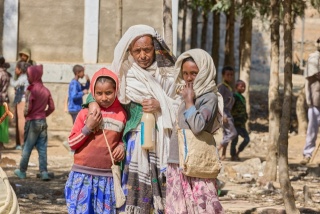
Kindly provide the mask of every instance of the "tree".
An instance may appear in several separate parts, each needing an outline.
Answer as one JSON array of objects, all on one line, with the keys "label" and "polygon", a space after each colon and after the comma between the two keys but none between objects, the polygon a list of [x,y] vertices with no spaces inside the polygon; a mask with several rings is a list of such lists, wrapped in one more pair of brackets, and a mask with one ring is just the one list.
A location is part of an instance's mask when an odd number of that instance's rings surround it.
[{"label": "tree", "polygon": [[163,0],[163,20],[164,34],[164,38],[166,42],[171,51],[173,47],[173,42],[172,17],[172,0]]},{"label": "tree", "polygon": [[182,25],[182,30],[181,47],[181,51],[180,51],[181,53],[185,52],[186,36],[186,24],[188,9],[188,0],[182,0],[182,3],[181,8],[183,8],[183,12]]},{"label": "tree", "polygon": [[[252,20],[255,15],[255,11],[253,7],[253,1],[251,0],[243,0],[242,7],[241,6],[242,15],[240,31],[240,79],[242,80],[246,83],[246,87],[247,89],[243,94],[246,100],[246,110],[250,120],[250,98],[249,94],[250,80],[251,59],[252,29]],[[248,132],[250,130],[248,125],[247,124],[247,128]]]},{"label": "tree", "polygon": [[279,16],[280,12],[280,0],[271,0],[271,21],[270,25],[271,33],[270,31],[271,45],[271,57],[270,76],[268,96],[269,102],[268,106],[269,114],[269,138],[268,153],[266,159],[266,165],[264,171],[264,175],[262,181],[264,184],[268,181],[276,181],[277,173],[277,165],[278,147],[278,143],[280,124],[280,110],[279,87],[279,46],[280,34],[279,32],[280,20]]},{"label": "tree", "polygon": [[235,12],[235,0],[230,0],[229,3],[229,8],[226,15],[227,17],[226,28],[225,47],[225,54],[224,65],[228,65],[233,67],[235,66],[234,53],[234,32]]},{"label": "tree", "polygon": [[284,98],[282,108],[282,115],[280,123],[279,149],[279,179],[284,202],[286,212],[291,214],[300,213],[295,204],[294,193],[289,179],[288,166],[288,135],[290,124],[290,119],[292,99],[292,35],[293,24],[292,13],[292,0],[283,1],[284,17],[283,21],[284,21],[283,27],[284,27],[284,59],[285,64],[284,71]]},{"label": "tree", "polygon": [[[218,10],[214,10],[212,11],[213,15],[213,25],[212,29],[213,31],[212,33],[213,37],[211,53],[215,66],[218,71],[219,67],[219,58],[220,40],[220,13]],[[215,5],[219,2],[216,0],[212,0],[212,5]],[[215,79],[216,83],[218,79],[218,75],[216,75]],[[217,74],[220,72],[216,72]]]},{"label": "tree", "polygon": [[197,36],[198,20],[198,15],[199,13],[198,8],[195,3],[194,5],[193,3],[192,8],[192,21],[191,26],[192,24],[191,31],[192,31],[191,34],[191,48],[197,48]]}]

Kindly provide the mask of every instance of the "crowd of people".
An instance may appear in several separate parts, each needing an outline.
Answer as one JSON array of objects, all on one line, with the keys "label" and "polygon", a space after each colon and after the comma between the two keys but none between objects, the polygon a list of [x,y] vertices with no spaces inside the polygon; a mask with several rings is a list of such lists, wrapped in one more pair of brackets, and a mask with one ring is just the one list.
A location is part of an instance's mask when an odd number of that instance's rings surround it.
[{"label": "crowd of people", "polygon": [[[231,161],[240,161],[239,155],[249,143],[249,135],[245,127],[248,117],[246,111],[246,102],[242,94],[246,89],[245,81],[237,80],[233,90],[234,68],[226,65],[222,70],[222,83],[217,85],[215,81],[216,69],[211,56],[203,49],[191,49],[181,54],[177,59],[172,53],[160,35],[152,27],[144,25],[135,25],[128,29],[115,47],[111,69],[102,68],[94,74],[91,79],[85,74],[83,65],[73,66],[74,79],[70,82],[68,96],[68,110],[74,123],[68,141],[70,147],[74,152],[74,162],[65,187],[65,197],[69,213],[208,213],[225,213],[218,199],[217,176],[221,167],[221,160],[225,159],[227,146],[231,142]],[[46,118],[54,111],[55,107],[50,92],[42,83],[43,65],[36,65],[29,50],[23,50],[19,52],[20,60],[16,63],[15,76],[10,78],[4,58],[0,58],[0,115],[3,114],[2,102],[9,102],[7,91],[10,84],[15,88],[15,96],[14,100],[16,116],[17,149],[22,149],[22,157],[18,168],[13,172],[20,178],[25,178],[31,151],[35,146],[38,151],[41,180],[50,180],[47,170],[47,129]],[[153,149],[143,149],[144,129],[141,119],[143,112],[151,113],[155,116],[154,135],[155,144]],[[116,207],[119,191],[116,187],[116,179],[113,168],[114,162],[121,166],[121,188],[126,198],[125,202]],[[0,124],[0,144],[9,142],[8,129],[8,120]],[[202,151],[193,150],[191,144],[206,142],[209,153],[197,154]],[[223,128],[223,141],[215,142],[214,133]],[[196,163],[192,156],[198,157],[204,165],[194,167]],[[237,149],[239,134],[244,140]],[[89,93],[86,103],[82,103],[83,95]],[[80,84],[79,78],[86,78],[86,85]]]}]

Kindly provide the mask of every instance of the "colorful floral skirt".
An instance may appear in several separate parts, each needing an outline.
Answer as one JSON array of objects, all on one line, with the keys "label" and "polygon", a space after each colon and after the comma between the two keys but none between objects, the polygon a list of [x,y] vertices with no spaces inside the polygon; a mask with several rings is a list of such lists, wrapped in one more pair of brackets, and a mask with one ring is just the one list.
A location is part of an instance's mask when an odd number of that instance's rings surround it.
[{"label": "colorful floral skirt", "polygon": [[166,214],[196,214],[200,213],[205,214],[223,214],[224,211],[219,201],[217,193],[216,183],[216,179],[206,179],[189,177],[182,174],[179,168],[179,164],[168,164],[167,172],[166,201]]},{"label": "colorful floral skirt", "polygon": [[94,176],[82,173],[71,171],[65,187],[65,196],[67,205],[68,213],[71,214],[114,214],[116,213],[114,189],[113,177],[98,176]]}]

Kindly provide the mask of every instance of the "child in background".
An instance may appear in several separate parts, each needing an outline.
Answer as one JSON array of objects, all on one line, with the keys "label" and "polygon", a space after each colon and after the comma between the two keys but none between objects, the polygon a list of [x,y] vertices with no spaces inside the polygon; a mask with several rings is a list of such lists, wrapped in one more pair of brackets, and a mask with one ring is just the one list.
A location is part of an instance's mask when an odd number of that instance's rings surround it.
[{"label": "child in background", "polygon": [[[246,89],[246,85],[244,81],[240,80],[239,79],[236,83],[236,89],[235,87],[236,92],[234,94],[235,103],[234,104],[231,113],[233,117],[234,121],[234,123],[237,133],[236,137],[232,140],[230,152],[232,161],[240,161],[239,154],[239,153],[243,151],[244,149],[248,144],[250,140],[249,135],[245,127],[246,122],[248,118],[248,116],[246,110],[246,102],[245,97],[242,96],[242,93],[244,93]],[[238,137],[239,135],[244,139],[238,148],[238,152],[236,149],[236,146],[238,142]]]},{"label": "child in background", "polygon": [[[72,117],[73,123],[74,123],[77,116],[82,107],[83,100],[82,99],[83,95],[88,94],[89,84],[90,86],[90,80],[88,76],[84,74],[84,67],[80,65],[75,65],[73,68],[73,72],[75,76],[73,80],[71,81],[69,85],[68,98],[68,109],[69,113]],[[87,82],[86,82],[85,86],[82,86],[79,81],[79,78],[84,78],[82,77],[86,77]]]},{"label": "child in background", "polygon": [[229,85],[232,83],[234,75],[234,69],[230,66],[225,66],[222,70],[222,74],[223,82],[218,86],[218,90],[219,92],[222,96],[224,101],[224,105],[223,126],[223,139],[220,145],[219,151],[221,149],[222,149],[222,153],[221,160],[224,160],[226,156],[226,149],[230,141],[232,141],[237,135],[236,129],[235,129],[233,121],[233,118],[231,114],[231,110],[233,106],[234,102],[233,92],[232,91],[232,87]]},{"label": "child in background", "polygon": [[19,59],[20,57],[19,61],[23,61],[29,63],[31,65],[36,65],[36,62],[35,61],[31,59],[31,50],[28,48],[24,48],[20,50],[19,53]]},{"label": "child in background", "polygon": [[47,126],[46,119],[55,109],[53,100],[50,92],[43,84],[41,78],[43,74],[43,67],[44,66],[40,65],[28,67],[27,72],[28,80],[30,84],[27,89],[26,94],[26,100],[25,109],[24,113],[26,121],[25,126],[25,138],[21,161],[20,162],[19,168],[14,171],[15,175],[22,179],[26,178],[26,173],[28,166],[29,159],[32,151],[35,146],[37,150],[39,155],[39,163],[40,175],[42,180],[50,180],[47,170],[47,145],[48,141],[47,136]]},{"label": "child in background", "polygon": [[21,150],[24,142],[24,131],[25,119],[24,115],[25,99],[25,91],[29,84],[26,72],[28,67],[30,66],[30,64],[23,61],[19,61],[16,65],[15,72],[16,75],[16,79],[11,79],[10,81],[10,85],[15,88],[15,95],[14,100],[16,116],[15,115],[16,125],[16,149]]},{"label": "child in background", "polygon": [[[3,106],[3,102],[9,103],[8,90],[8,89],[10,82],[10,76],[6,69],[11,66],[8,66],[8,63],[5,62],[5,58],[2,56],[0,56],[0,116],[2,116],[5,112],[5,107]],[[4,149],[5,148],[3,144],[5,144],[9,142],[9,130],[8,132],[9,120],[7,116],[2,123],[0,125],[0,149]]]},{"label": "child in background", "polygon": [[126,121],[126,114],[119,101],[116,96],[119,84],[116,74],[106,68],[102,68],[94,74],[90,85],[90,89],[94,98],[101,110],[101,114],[96,111],[90,112],[87,108],[80,111],[77,117],[69,137],[69,144],[71,149],[75,150],[74,157],[74,162],[65,187],[65,196],[67,204],[68,213],[116,213],[114,187],[111,168],[112,164],[111,157],[104,137],[103,128],[112,151],[112,155],[115,161],[119,162],[124,158],[125,148],[122,140],[122,136]]}]

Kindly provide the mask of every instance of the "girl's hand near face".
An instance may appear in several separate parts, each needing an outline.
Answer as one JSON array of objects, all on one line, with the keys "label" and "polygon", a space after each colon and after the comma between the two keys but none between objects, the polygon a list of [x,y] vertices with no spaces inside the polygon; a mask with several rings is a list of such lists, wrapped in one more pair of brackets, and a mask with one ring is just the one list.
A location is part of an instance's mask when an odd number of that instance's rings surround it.
[{"label": "girl's hand near face", "polygon": [[184,89],[183,89],[181,94],[186,104],[186,109],[187,109],[194,105],[195,94],[193,88],[193,83],[187,83]]},{"label": "girl's hand near face", "polygon": [[158,111],[161,111],[160,104],[156,99],[152,98],[153,99],[144,99],[141,104],[142,104],[143,110],[143,112],[152,113],[154,113]]},{"label": "girl's hand near face", "polygon": [[98,128],[102,121],[102,117],[100,113],[96,110],[95,110],[91,112],[89,110],[87,118],[86,123],[85,123],[88,128],[93,131],[97,128]]},{"label": "girl's hand near face", "polygon": [[124,158],[125,154],[125,150],[123,145],[118,145],[114,150],[112,153],[112,155],[115,161],[118,162],[122,161]]}]

